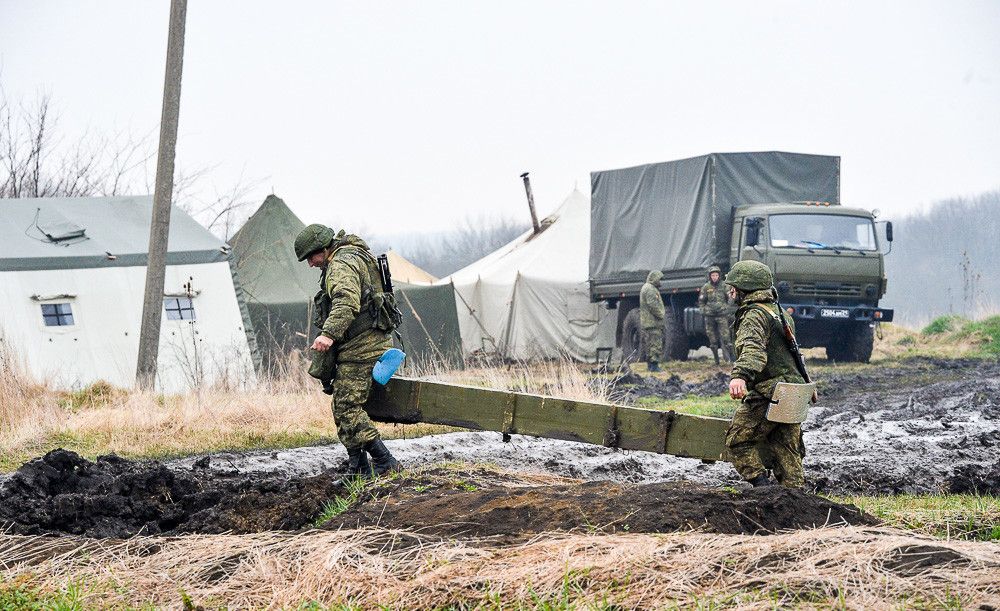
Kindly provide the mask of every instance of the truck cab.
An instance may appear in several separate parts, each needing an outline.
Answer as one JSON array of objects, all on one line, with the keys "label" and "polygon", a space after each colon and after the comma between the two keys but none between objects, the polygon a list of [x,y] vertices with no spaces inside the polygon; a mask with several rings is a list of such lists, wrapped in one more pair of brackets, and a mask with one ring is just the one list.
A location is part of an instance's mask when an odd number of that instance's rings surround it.
[{"label": "truck cab", "polygon": [[[803,347],[825,346],[829,358],[838,361],[868,361],[871,355],[875,322],[892,321],[893,311],[877,307],[887,288],[882,247],[874,216],[867,210],[834,205],[824,202],[795,202],[790,203],[756,204],[734,208],[730,256],[730,264],[740,260],[758,260],[772,269],[781,304],[795,319],[798,339]],[[890,222],[886,227],[886,238],[891,242],[892,230]]]}]

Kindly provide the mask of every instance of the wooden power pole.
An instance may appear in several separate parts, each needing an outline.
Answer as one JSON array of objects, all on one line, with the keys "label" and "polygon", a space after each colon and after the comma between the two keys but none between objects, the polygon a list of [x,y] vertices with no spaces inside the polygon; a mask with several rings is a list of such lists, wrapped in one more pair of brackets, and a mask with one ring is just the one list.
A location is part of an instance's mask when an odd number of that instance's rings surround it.
[{"label": "wooden power pole", "polygon": [[136,382],[140,388],[149,389],[154,386],[157,369],[158,348],[163,307],[165,272],[179,115],[187,0],[171,0],[164,86],[152,216],[143,307],[140,332]]}]

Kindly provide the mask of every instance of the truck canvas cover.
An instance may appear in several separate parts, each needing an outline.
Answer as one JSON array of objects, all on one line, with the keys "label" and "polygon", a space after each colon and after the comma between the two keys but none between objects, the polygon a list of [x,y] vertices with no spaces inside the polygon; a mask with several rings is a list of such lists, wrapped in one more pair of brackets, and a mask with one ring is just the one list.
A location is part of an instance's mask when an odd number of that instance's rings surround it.
[{"label": "truck canvas cover", "polygon": [[593,293],[601,284],[643,281],[649,270],[663,270],[666,279],[689,279],[699,287],[709,266],[728,263],[733,208],[749,204],[802,201],[823,201],[839,205],[840,157],[779,152],[749,152],[745,153],[714,153],[687,159],[592,173],[590,276]]}]

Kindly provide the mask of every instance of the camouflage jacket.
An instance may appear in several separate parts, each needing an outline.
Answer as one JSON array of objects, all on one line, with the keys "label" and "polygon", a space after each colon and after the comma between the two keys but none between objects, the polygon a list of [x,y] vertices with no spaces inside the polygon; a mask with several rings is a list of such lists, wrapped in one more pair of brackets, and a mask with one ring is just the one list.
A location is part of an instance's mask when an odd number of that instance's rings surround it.
[{"label": "camouflage jacket", "polygon": [[648,273],[646,284],[645,282],[640,291],[640,326],[643,328],[653,328],[664,325],[664,321],[666,313],[665,306],[661,295],[654,283],[659,281],[662,277],[662,273],[655,270]]},{"label": "camouflage jacket", "polygon": [[329,309],[321,325],[321,334],[335,341],[334,348],[337,352],[337,362],[352,362],[359,363],[377,360],[392,344],[390,336],[376,329],[366,329],[356,336],[344,340],[345,333],[361,312],[363,303],[370,299],[375,284],[380,282],[377,265],[365,242],[357,236],[347,235],[336,242],[334,250],[330,253],[322,279],[322,296],[326,298],[325,303],[318,306],[322,316],[324,307]]},{"label": "camouflage jacket", "polygon": [[699,292],[698,304],[702,314],[708,316],[723,316],[728,315],[731,311],[731,303],[728,297],[726,285],[721,281],[714,285],[710,282],[705,283]]},{"label": "camouflage jacket", "polygon": [[[796,367],[795,362],[785,338],[779,315],[784,316],[775,302],[773,293],[770,289],[751,292],[736,312],[735,333],[735,344],[736,359],[732,372],[732,379],[740,378],[747,382],[748,398],[763,397],[770,398],[778,382],[805,383]],[[794,321],[785,315],[788,325],[794,331]]]}]

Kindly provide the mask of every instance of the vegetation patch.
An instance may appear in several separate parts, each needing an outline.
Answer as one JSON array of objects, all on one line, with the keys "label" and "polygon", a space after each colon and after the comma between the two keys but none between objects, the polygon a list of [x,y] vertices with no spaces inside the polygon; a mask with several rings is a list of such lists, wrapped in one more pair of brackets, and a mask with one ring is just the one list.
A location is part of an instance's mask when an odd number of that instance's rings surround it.
[{"label": "vegetation patch", "polygon": [[953,539],[987,541],[1000,541],[1000,497],[989,495],[916,495],[903,494],[878,496],[833,496],[829,498],[842,503],[854,505],[892,526],[906,529],[945,539]]}]

